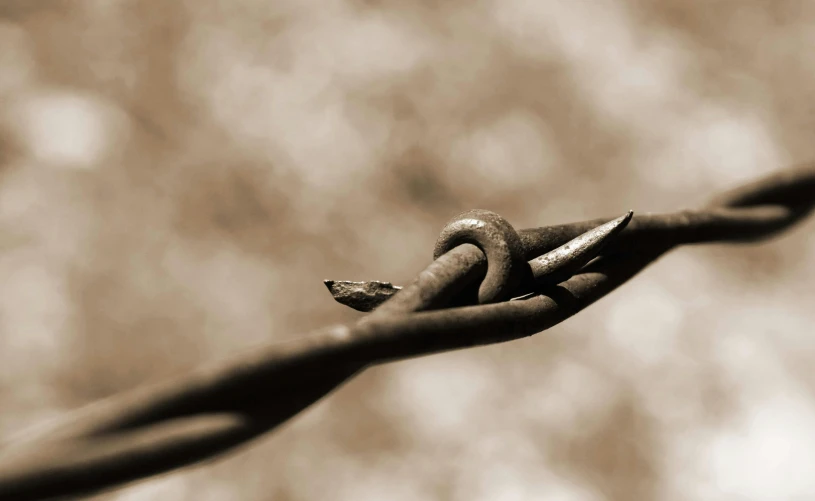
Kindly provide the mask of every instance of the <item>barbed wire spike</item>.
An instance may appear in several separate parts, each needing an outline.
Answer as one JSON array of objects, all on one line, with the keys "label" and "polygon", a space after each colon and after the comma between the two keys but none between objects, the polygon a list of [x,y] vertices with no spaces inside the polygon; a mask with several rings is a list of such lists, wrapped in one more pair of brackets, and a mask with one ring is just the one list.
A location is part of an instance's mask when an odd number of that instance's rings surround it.
[{"label": "barbed wire spike", "polygon": [[633,217],[633,210],[629,210],[627,214],[608,222],[582,234],[563,245],[534,259],[529,262],[534,278],[538,285],[554,285],[567,280],[597,256],[604,247],[626,227]]},{"label": "barbed wire spike", "polygon": [[335,300],[339,303],[362,312],[370,312],[398,292],[402,287],[393,285],[389,282],[373,281],[350,281],[324,280],[324,283]]},{"label": "barbed wire spike", "polygon": [[[554,285],[567,280],[598,255],[606,245],[612,240],[626,227],[633,217],[633,211],[583,233],[559,247],[529,261],[536,286]],[[390,282],[372,281],[344,281],[324,280],[325,284],[336,301],[357,311],[370,312],[382,304],[402,288],[398,286],[393,286]],[[531,284],[525,284],[525,288],[517,292],[516,296],[523,296],[530,292]]]}]

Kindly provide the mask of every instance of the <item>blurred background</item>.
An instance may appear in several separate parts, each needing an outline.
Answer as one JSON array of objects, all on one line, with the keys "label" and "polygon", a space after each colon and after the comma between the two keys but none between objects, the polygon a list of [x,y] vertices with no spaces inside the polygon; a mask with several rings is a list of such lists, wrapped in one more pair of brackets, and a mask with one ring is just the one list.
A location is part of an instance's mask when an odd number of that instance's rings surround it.
[{"label": "blurred background", "polygon": [[[521,228],[636,212],[660,212],[692,207],[724,189],[783,167],[815,159],[815,50],[815,3],[795,0],[637,0],[414,2],[347,0],[0,0],[0,405],[0,438],[100,398],[269,342],[286,340],[361,315],[333,302],[322,279],[409,281],[431,260],[434,240],[448,218],[471,207],[494,210]],[[678,249],[587,311],[544,333],[515,342],[396,363],[367,371],[275,432],[222,459],[97,496],[95,500],[527,500],[803,500],[815,497],[815,241],[811,219],[774,241],[752,246],[709,246]]]}]

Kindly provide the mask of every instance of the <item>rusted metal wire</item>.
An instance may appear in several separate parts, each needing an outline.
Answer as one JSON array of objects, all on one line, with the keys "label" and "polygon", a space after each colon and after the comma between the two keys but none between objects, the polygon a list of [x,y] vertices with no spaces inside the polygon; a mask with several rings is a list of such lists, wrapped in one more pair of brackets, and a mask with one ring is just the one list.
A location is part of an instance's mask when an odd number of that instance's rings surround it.
[{"label": "rusted metal wire", "polygon": [[[227,362],[199,370],[184,377],[121,394],[80,409],[52,423],[26,433],[0,451],[0,500],[35,500],[91,493],[193,463],[223,452],[271,430],[370,365],[454,349],[512,340],[545,330],[589,306],[676,245],[717,241],[751,241],[771,236],[805,217],[815,206],[815,167],[807,166],[782,172],[719,196],[704,209],[673,214],[624,216],[610,222],[606,219],[517,231],[498,216],[482,212],[466,214],[450,223],[471,230],[444,232],[437,247],[438,256],[414,283],[392,294],[376,283],[364,283],[342,300],[355,307],[382,305],[354,324],[333,326],[292,342],[275,344]],[[489,287],[481,288],[491,266],[503,263],[521,271],[500,272]],[[480,220],[489,231],[477,231]],[[599,252],[600,256],[583,266]]]}]

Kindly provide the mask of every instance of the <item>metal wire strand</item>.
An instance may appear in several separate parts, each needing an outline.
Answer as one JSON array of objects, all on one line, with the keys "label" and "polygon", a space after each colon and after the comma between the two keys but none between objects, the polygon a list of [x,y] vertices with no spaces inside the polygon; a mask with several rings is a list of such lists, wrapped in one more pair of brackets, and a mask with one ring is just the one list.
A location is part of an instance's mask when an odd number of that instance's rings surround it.
[{"label": "metal wire strand", "polygon": [[[291,342],[275,344],[177,379],[131,391],[84,407],[49,425],[30,432],[2,450],[0,458],[0,500],[32,500],[90,493],[202,460],[235,447],[271,429],[313,403],[367,366],[436,352],[510,340],[540,332],[572,316],[626,281],[667,251],[680,244],[713,241],[750,241],[771,236],[806,216],[815,204],[815,168],[808,166],[780,173],[722,195],[703,210],[664,215],[637,216],[607,245],[601,256],[558,285],[545,285],[523,300],[431,310],[484,277],[488,260],[478,247],[465,243],[440,256],[413,284],[398,293],[377,311],[350,325],[334,326]],[[608,219],[518,231],[527,260],[551,252]]]},{"label": "metal wire strand", "polygon": [[[15,499],[39,499],[66,492],[88,492],[181,466],[228,449],[270,429],[333,389],[377,358],[372,355],[324,361],[318,356],[311,369],[297,362],[297,357],[318,355],[312,344],[331,349],[332,341],[347,341],[352,338],[345,334],[345,326],[290,346],[295,351],[287,351],[283,345],[275,346],[271,353],[258,359],[240,358],[238,364],[200,373],[174,384],[151,387],[89,406],[50,430],[39,430],[33,442],[16,447],[22,454],[8,457],[9,467],[4,469],[0,462],[0,486]],[[459,291],[464,283],[474,278],[472,271],[480,270],[475,264],[483,255],[477,246],[466,244],[454,248],[429,265],[410,286],[366,320],[402,316],[430,308]],[[583,262],[630,221],[630,214],[580,236],[574,243],[576,251],[573,258]],[[561,267],[573,266],[568,256],[557,261]],[[291,370],[300,374],[288,374],[285,362],[294,363]],[[49,482],[41,482],[44,471],[49,476]],[[329,358],[337,356],[337,351],[328,351]],[[501,217],[496,214],[489,214],[490,221]],[[558,266],[553,264],[551,271],[556,273]],[[263,395],[257,395],[259,388],[264,388]]]},{"label": "metal wire strand", "polygon": [[[717,196],[705,208],[698,210],[685,210],[668,214],[639,214],[605,250],[605,254],[636,253],[648,253],[660,249],[669,249],[679,245],[718,242],[747,243],[771,237],[808,215],[815,206],[815,166],[807,165],[779,172]],[[575,223],[520,230],[519,235],[528,260],[549,252],[590,229],[607,222],[608,217]],[[369,311],[388,299],[400,287],[382,282],[345,282],[326,280],[329,290],[338,302],[362,311]]]}]

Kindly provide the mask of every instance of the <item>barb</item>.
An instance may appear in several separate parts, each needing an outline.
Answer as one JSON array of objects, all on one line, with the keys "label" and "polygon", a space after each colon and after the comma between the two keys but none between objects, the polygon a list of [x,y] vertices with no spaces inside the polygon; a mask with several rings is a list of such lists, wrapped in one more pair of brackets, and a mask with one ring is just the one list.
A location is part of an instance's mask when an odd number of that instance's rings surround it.
[{"label": "barb", "polygon": [[629,211],[626,215],[620,217],[581,235],[553,250],[530,261],[530,266],[536,281],[537,285],[557,284],[566,280],[592,260],[626,227],[633,217],[633,211]]},{"label": "barb", "polygon": [[[189,464],[226,451],[276,427],[369,365],[443,351],[515,339],[543,331],[587,307],[676,245],[714,241],[750,241],[771,236],[806,216],[815,204],[815,168],[810,166],[781,173],[725,194],[701,210],[664,215],[625,216],[604,230],[594,229],[608,220],[602,220],[518,231],[518,240],[524,258],[538,263],[528,269],[549,278],[542,285],[523,279],[514,287],[498,283],[511,297],[531,287],[532,293],[519,300],[475,305],[479,286],[489,267],[488,258],[476,244],[464,243],[439,256],[414,282],[396,293],[371,314],[350,325],[334,326],[292,342],[277,344],[164,383],[141,388],[82,408],[45,428],[36,430],[0,451],[0,500],[31,500],[90,493]],[[590,231],[579,248],[604,231],[608,232],[592,250],[582,253],[561,249],[543,259],[535,259]],[[601,256],[583,266],[599,250]],[[513,239],[506,231],[497,237]],[[356,287],[364,292],[366,283]]]},{"label": "barb", "polygon": [[402,287],[393,285],[389,282],[372,281],[364,282],[346,281],[324,280],[324,283],[336,301],[340,303],[360,311],[366,312],[371,311],[397,293]]},{"label": "barb", "polygon": [[[646,254],[661,250],[665,251],[680,245],[721,242],[746,243],[768,238],[785,229],[810,213],[812,205],[795,204],[791,206],[775,205],[766,205],[736,209],[723,207],[717,207],[704,210],[687,210],[669,214],[654,214],[638,215],[601,254]],[[519,232],[527,257],[535,256],[546,252],[609,220],[604,218],[563,225],[521,230]],[[371,311],[388,298],[378,299],[373,297],[381,293],[377,282],[353,282],[357,285],[358,295],[345,297],[340,303],[361,311]],[[807,171],[800,170],[803,180],[807,181]]]},{"label": "barb", "polygon": [[[624,229],[634,215],[632,210],[625,215],[589,230],[555,249],[528,262],[530,275],[514,293],[519,298],[534,292],[538,287],[557,284],[568,278],[598,255],[605,245]],[[372,281],[362,282],[325,280],[325,284],[336,301],[359,311],[369,312],[387,301],[402,288],[387,282]],[[489,258],[476,249],[462,246],[458,252],[467,255],[468,260],[474,261],[472,268],[478,268],[483,266],[482,260],[489,263]],[[460,306],[476,301],[474,291],[470,291],[452,302]],[[455,228],[462,219],[468,219],[473,216],[474,210],[456,218],[448,224],[447,228]],[[450,284],[458,283],[463,277],[449,277]],[[453,269],[464,272],[479,271],[466,269],[460,266]],[[452,294],[448,293],[440,296],[449,298]],[[506,262],[507,269],[512,263]],[[447,238],[443,232],[441,239]],[[433,306],[428,304],[426,310]],[[490,215],[493,220],[496,215]],[[478,211],[482,214],[487,211]],[[496,260],[501,258],[495,255]]]}]

